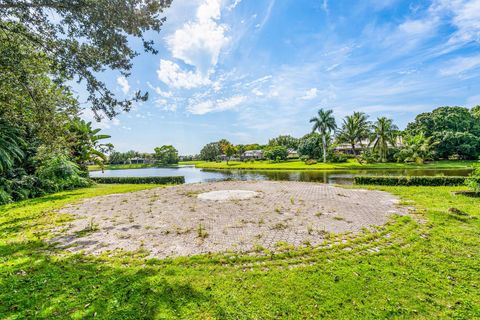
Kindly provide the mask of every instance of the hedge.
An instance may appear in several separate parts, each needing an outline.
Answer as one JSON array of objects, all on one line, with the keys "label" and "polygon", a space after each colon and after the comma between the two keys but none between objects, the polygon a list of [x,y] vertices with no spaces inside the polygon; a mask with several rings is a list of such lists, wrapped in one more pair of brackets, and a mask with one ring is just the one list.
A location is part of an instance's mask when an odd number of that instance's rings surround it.
[{"label": "hedge", "polygon": [[148,177],[91,177],[91,179],[97,183],[106,184],[181,184],[185,183],[185,176],[150,176]]},{"label": "hedge", "polygon": [[469,177],[459,176],[355,176],[354,179],[354,184],[363,185],[373,185],[396,186],[452,186],[465,185],[465,180]]}]

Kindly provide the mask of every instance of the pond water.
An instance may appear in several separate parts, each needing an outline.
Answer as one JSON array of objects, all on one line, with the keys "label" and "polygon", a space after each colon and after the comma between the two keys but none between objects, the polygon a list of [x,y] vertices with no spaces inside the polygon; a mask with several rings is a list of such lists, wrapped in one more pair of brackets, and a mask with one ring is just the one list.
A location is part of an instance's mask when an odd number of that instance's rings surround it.
[{"label": "pond water", "polygon": [[157,176],[184,176],[186,183],[206,182],[232,180],[268,180],[317,182],[335,184],[352,184],[354,175],[389,175],[428,176],[442,175],[449,176],[466,176],[472,171],[468,169],[407,169],[401,170],[397,169],[387,170],[372,169],[368,170],[341,170],[329,171],[305,170],[289,171],[267,170],[212,170],[195,168],[194,166],[180,166],[173,168],[147,168],[137,169],[107,170],[103,173],[100,171],[89,172],[91,177],[134,177]]}]

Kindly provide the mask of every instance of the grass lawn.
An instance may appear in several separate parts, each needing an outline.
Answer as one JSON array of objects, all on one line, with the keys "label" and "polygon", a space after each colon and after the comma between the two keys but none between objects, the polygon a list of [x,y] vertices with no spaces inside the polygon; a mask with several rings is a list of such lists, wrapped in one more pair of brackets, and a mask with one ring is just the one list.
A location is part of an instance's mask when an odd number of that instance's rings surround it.
[{"label": "grass lawn", "polygon": [[345,170],[354,169],[460,169],[471,168],[474,163],[479,163],[479,161],[435,161],[424,165],[400,163],[384,163],[362,164],[358,163],[355,159],[350,159],[344,163],[319,163],[312,165],[306,165],[303,161],[297,160],[293,160],[276,163],[269,161],[242,162],[236,161],[230,161],[227,166],[227,162],[210,162],[202,161],[184,162],[181,164],[194,164],[197,168],[220,169],[259,169],[264,170],[268,169],[277,170],[332,170],[341,169]]},{"label": "grass lawn", "polygon": [[[353,237],[332,236],[325,247],[294,249],[285,246],[277,253],[265,252],[261,255],[252,256],[229,254],[191,257],[167,260],[145,259],[143,252],[113,256],[93,257],[67,253],[44,242],[50,237],[48,229],[68,224],[69,216],[56,214],[55,210],[66,204],[88,197],[155,187],[150,185],[100,185],[95,187],[56,194],[0,207],[0,319],[82,319],[95,317],[99,319],[240,319],[313,318],[344,319],[348,318],[367,319],[397,318],[436,319],[480,319],[480,198],[452,195],[451,191],[464,189],[460,187],[385,187],[377,188],[397,194],[407,203],[415,202],[416,213],[409,216],[393,218],[389,224],[376,230]],[[452,206],[469,215],[462,216],[448,212]]]}]

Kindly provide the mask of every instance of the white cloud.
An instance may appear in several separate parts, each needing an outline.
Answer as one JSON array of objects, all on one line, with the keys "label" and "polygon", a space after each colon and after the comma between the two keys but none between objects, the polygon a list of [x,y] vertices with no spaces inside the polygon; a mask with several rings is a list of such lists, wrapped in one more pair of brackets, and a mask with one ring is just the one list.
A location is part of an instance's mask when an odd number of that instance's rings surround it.
[{"label": "white cloud", "polygon": [[123,93],[126,94],[129,92],[130,88],[130,86],[128,80],[123,76],[121,76],[117,78],[117,82],[120,86]]},{"label": "white cloud", "polygon": [[457,58],[448,62],[448,66],[440,70],[439,72],[441,75],[448,76],[462,74],[470,70],[480,67],[480,55],[475,56]]},{"label": "white cloud", "polygon": [[221,16],[221,0],[205,0],[197,10],[195,21],[189,21],[171,35],[166,38],[168,48],[171,52],[173,57],[181,60],[187,64],[195,67],[197,71],[206,77],[211,70],[218,62],[221,49],[229,42],[229,38],[226,36],[227,26],[218,22]]},{"label": "white cloud", "polygon": [[311,100],[317,97],[318,89],[316,88],[312,88],[308,90],[307,90],[304,95],[299,99],[306,100]]},{"label": "white cloud", "polygon": [[437,0],[431,6],[430,11],[434,14],[441,15],[445,15],[451,19],[451,24],[455,26],[457,30],[452,36],[449,41],[451,44],[456,43],[461,43],[473,41],[480,41],[480,0]]},{"label": "white cloud", "polygon": [[229,5],[227,9],[230,11],[234,10],[241,2],[243,0],[234,0],[232,4],[230,6]]},{"label": "white cloud", "polygon": [[219,99],[214,101],[210,100],[199,102],[192,102],[187,109],[191,114],[201,115],[212,112],[218,112],[227,110],[231,110],[236,108],[246,100],[246,96],[237,95],[226,99]]},{"label": "white cloud", "polygon": [[181,70],[180,66],[172,61],[160,59],[160,66],[157,72],[158,78],[166,84],[172,87],[177,88],[183,88],[188,89],[195,88],[200,86],[209,85],[211,82],[208,77],[206,77],[199,73],[198,72],[186,71]]},{"label": "white cloud", "polygon": [[94,128],[107,129],[113,128],[111,127],[120,125],[120,120],[117,118],[110,119],[106,118],[102,113],[101,115],[102,119],[99,123],[95,118],[95,114],[90,108],[86,108],[81,111],[80,117],[84,120],[88,122],[92,122],[92,127]]},{"label": "white cloud", "polygon": [[323,0],[322,4],[322,8],[327,14],[328,12],[328,0]]},{"label": "white cloud", "polygon": [[264,93],[259,90],[260,89],[254,88],[252,91],[252,93],[259,97],[264,95]]}]

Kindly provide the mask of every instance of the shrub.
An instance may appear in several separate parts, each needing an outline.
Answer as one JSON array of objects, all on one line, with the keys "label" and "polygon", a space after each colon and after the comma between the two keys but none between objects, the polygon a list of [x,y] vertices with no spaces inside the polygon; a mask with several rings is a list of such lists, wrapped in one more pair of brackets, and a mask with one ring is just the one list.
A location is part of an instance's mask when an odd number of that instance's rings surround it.
[{"label": "shrub", "polygon": [[480,165],[476,165],[478,166],[475,166],[473,171],[470,175],[465,181],[465,184],[473,190],[474,192],[479,193],[480,193]]},{"label": "shrub", "polygon": [[345,154],[336,152],[333,152],[328,154],[327,159],[328,162],[337,163],[347,162],[348,158]]},{"label": "shrub", "polygon": [[103,184],[182,184],[186,182],[184,176],[168,176],[166,177],[92,177],[91,179],[95,182]]},{"label": "shrub", "polygon": [[363,185],[373,185],[396,186],[454,186],[463,185],[467,179],[466,177],[456,176],[355,176],[354,179],[354,184]]},{"label": "shrub", "polygon": [[312,165],[317,164],[317,160],[313,159],[307,159],[309,160],[305,161],[305,164],[308,165]]}]

